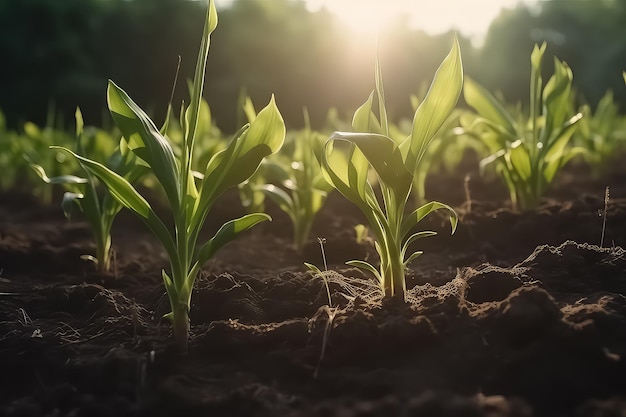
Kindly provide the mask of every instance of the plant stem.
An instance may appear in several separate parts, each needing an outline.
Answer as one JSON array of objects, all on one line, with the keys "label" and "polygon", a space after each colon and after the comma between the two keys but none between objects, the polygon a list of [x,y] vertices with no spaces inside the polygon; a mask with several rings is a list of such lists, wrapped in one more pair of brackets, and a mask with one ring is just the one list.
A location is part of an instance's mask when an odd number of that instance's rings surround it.
[{"label": "plant stem", "polygon": [[294,230],[294,245],[297,251],[301,252],[309,237],[312,226],[313,218],[313,214],[307,213],[296,219],[293,224]]},{"label": "plant stem", "polygon": [[111,238],[109,233],[105,238],[101,239],[96,238],[96,248],[97,270],[99,272],[109,272],[111,265],[110,253],[111,243]]},{"label": "plant stem", "polygon": [[180,354],[188,354],[189,334],[190,327],[189,316],[189,309],[186,303],[179,303],[174,312],[173,325],[173,330],[176,344]]},{"label": "plant stem", "polygon": [[406,284],[405,279],[405,267],[402,259],[401,258],[401,249],[392,242],[388,247],[389,253],[389,260],[388,269],[390,288],[385,288],[385,297],[394,297],[399,298],[405,301]]}]

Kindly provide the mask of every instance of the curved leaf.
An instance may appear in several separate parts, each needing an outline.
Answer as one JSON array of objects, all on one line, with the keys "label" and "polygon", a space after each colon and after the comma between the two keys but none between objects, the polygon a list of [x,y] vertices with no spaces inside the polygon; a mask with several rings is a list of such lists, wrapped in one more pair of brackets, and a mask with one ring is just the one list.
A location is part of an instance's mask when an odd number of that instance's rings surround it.
[{"label": "curved leaf", "polygon": [[406,217],[401,227],[401,235],[403,239],[406,237],[413,227],[419,223],[423,219],[432,212],[443,209],[448,211],[452,230],[452,235],[455,231],[458,223],[458,215],[451,206],[438,202],[434,201],[425,204],[415,210]]},{"label": "curved leaf", "polygon": [[418,251],[413,253],[404,261],[404,265],[406,266],[416,258],[424,253],[422,252],[424,251]]},{"label": "curved leaf", "polygon": [[404,260],[404,258],[409,246],[414,242],[419,239],[427,237],[434,236],[438,233],[437,232],[431,231],[422,231],[413,234],[405,241],[402,250],[402,256]]},{"label": "curved leaf", "polygon": [[372,91],[365,103],[360,106],[355,112],[353,117],[352,124],[353,129],[358,132],[369,133],[377,133],[382,134],[383,132],[380,123],[372,111],[373,105],[374,92]]},{"label": "curved leaf", "polygon": [[297,220],[298,215],[295,207],[294,202],[290,195],[282,189],[272,184],[266,184],[258,188],[262,191],[276,203],[284,212],[288,214],[293,221]]},{"label": "curved leaf", "polygon": [[[328,182],[332,184],[339,192],[356,205],[366,214],[371,213],[370,204],[374,194],[370,184],[367,182],[368,162],[364,155],[356,146],[353,142],[335,137],[331,136],[324,147],[324,151],[322,155],[322,171]],[[342,142],[348,144],[349,147],[346,159],[341,150],[335,149],[335,142]]]},{"label": "curved leaf", "polygon": [[413,177],[413,173],[408,171],[405,166],[399,149],[396,143],[390,138],[386,136],[377,134],[361,133],[335,132],[331,138],[344,140],[352,142],[358,147],[365,157],[367,161],[377,173],[381,181],[394,191],[398,196],[403,197],[407,196],[410,190]]},{"label": "curved leaf", "polygon": [[241,233],[251,228],[262,221],[271,220],[270,216],[264,213],[252,213],[237,219],[232,220],[224,224],[220,228],[212,238],[198,249],[196,258],[197,262],[200,266],[213,256],[221,247],[235,238]]},{"label": "curved leaf", "polygon": [[73,155],[80,163],[84,169],[90,172],[101,180],[107,187],[112,196],[124,206],[138,215],[149,227],[164,246],[168,254],[174,265],[176,265],[177,253],[172,237],[166,227],[154,212],[149,204],[127,180],[100,163],[90,160],[62,147],[53,147]]},{"label": "curved leaf", "polygon": [[261,110],[248,129],[241,132],[240,136],[236,136],[225,149],[213,156],[207,165],[203,181],[200,189],[198,207],[192,222],[192,227],[198,226],[207,213],[214,200],[226,190],[243,182],[252,176],[258,168],[264,157],[276,152],[282,147],[286,131],[284,121],[276,105],[273,95],[268,105]]},{"label": "curved leaf", "polygon": [[466,77],[463,88],[464,98],[468,105],[472,107],[479,115],[490,122],[490,124],[494,129],[501,130],[507,133],[509,137],[515,137],[516,133],[515,124],[514,120],[499,101],[487,90],[468,77]]},{"label": "curved leaf", "polygon": [[354,260],[346,262],[347,265],[356,267],[363,270],[367,271],[373,274],[376,279],[381,287],[382,289],[382,285],[383,281],[379,271],[373,266],[367,262],[359,260]]},{"label": "curved leaf", "polygon": [[109,81],[107,92],[107,98],[109,109],[116,124],[128,142],[129,148],[140,158],[150,165],[154,174],[161,184],[176,215],[180,210],[180,199],[181,187],[176,160],[171,146],[161,134],[152,121],[138,105],[121,89],[113,81]]},{"label": "curved leaf", "polygon": [[88,179],[79,177],[72,175],[65,175],[53,177],[48,177],[43,167],[33,163],[28,164],[33,170],[45,183],[50,184],[82,184],[87,183]]},{"label": "curved leaf", "polygon": [[81,207],[81,201],[84,197],[84,195],[80,193],[65,192],[62,199],[61,206],[65,216],[69,220],[72,216],[75,208],[77,207],[82,210]]},{"label": "curved leaf", "polygon": [[544,157],[545,165],[543,172],[544,179],[550,183],[560,168],[564,166],[566,162],[576,155],[587,151],[579,148],[567,149],[567,146],[573,134],[577,124],[583,117],[581,113],[578,113],[563,124],[551,140],[551,145]]},{"label": "curved leaf", "polygon": [[532,175],[531,157],[529,154],[528,150],[524,145],[521,140],[519,140],[510,145],[509,149],[505,156],[513,171],[517,173],[517,174],[524,183],[528,182]]}]

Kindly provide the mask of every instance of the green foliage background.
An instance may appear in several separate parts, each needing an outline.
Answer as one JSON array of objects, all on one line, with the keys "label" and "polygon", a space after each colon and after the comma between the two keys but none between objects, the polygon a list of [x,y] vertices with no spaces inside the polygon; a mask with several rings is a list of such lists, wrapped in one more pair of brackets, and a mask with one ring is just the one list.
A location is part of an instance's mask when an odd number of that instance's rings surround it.
[{"label": "green foliage background", "polygon": [[[179,54],[182,58],[180,81],[191,77],[203,23],[201,17],[206,2],[182,0],[12,0],[0,2],[0,107],[6,115],[9,126],[16,127],[28,119],[42,125],[52,102],[70,127],[74,109],[79,104],[89,124],[111,123],[104,111],[107,78],[113,79],[121,85],[158,120],[162,120],[170,94]],[[309,14],[303,2],[286,0],[237,0],[232,7],[220,10],[220,27],[215,33],[208,66],[206,95],[217,123],[224,131],[233,131],[244,119],[237,109],[237,99],[243,88],[255,102],[263,102],[274,92],[288,126],[302,127],[302,106],[308,106],[314,128],[322,124],[329,107],[336,107],[345,118],[362,102],[370,89],[375,46],[363,51],[356,50],[338,21],[325,12]],[[626,105],[626,95],[621,74],[626,62],[626,0],[547,0],[532,6],[521,6],[504,12],[491,24],[483,48],[474,48],[467,39],[460,39],[466,73],[492,91],[501,91],[509,102],[524,101],[528,98],[529,54],[534,43],[548,42],[548,56],[555,55],[569,63],[574,73],[574,83],[580,94],[594,105],[607,89],[614,89],[617,102]],[[380,35],[381,62],[385,71],[388,106],[392,119],[413,114],[407,98],[410,93],[420,93],[450,46],[451,33],[434,36],[408,29],[408,19],[398,19],[393,29]],[[178,84],[176,102],[187,96],[183,82]],[[411,80],[399,84],[393,80]],[[547,64],[545,72],[553,71]]]}]

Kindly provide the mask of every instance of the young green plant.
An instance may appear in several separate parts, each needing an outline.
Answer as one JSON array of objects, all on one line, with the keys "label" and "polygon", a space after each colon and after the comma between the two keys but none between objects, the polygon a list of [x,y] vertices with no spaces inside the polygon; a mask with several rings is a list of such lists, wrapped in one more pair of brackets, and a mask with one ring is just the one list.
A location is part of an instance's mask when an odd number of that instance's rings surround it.
[{"label": "young green plant", "polygon": [[[31,163],[31,167],[46,184],[62,184],[66,189],[61,205],[66,217],[70,219],[76,206],[82,212],[92,231],[96,248],[96,257],[85,255],[84,258],[96,262],[98,272],[109,272],[111,268],[111,229],[115,218],[123,206],[106,189],[102,193],[98,193],[98,182],[96,178],[89,170],[85,170],[84,177],[72,175],[64,175],[48,177],[44,168],[40,165]],[[98,135],[89,138],[89,143],[85,146],[84,124],[81,112],[78,108],[75,114],[76,122],[77,152],[82,155],[110,155],[110,157],[97,159],[105,159],[105,166],[130,183],[136,182],[146,171],[146,167],[138,163],[134,154],[129,150],[125,138],[121,139],[117,148],[112,149],[115,145],[112,137],[105,137]]]},{"label": "young green plant", "polygon": [[[35,163],[43,167],[49,175],[55,177],[74,174],[79,168],[77,163],[62,152],[50,149],[51,145],[73,146],[76,138],[69,132],[56,126],[60,123],[55,123],[55,110],[51,107],[48,112],[47,119],[45,126],[41,127],[32,122],[24,122],[23,127],[23,132],[13,145],[13,150],[16,154],[12,162],[18,173],[16,179],[19,183],[23,178],[32,179],[33,173],[30,164]],[[35,195],[45,204],[52,204],[53,187],[43,184],[40,180],[35,183],[28,184]]]},{"label": "young green plant", "polygon": [[493,163],[507,186],[514,209],[529,210],[537,207],[548,186],[562,167],[575,155],[583,152],[583,148],[575,148],[568,145],[582,114],[571,114],[573,73],[567,64],[554,58],[555,72],[544,86],[542,76],[542,61],[546,46],[545,42],[541,47],[535,45],[531,55],[530,110],[530,117],[515,117],[491,93],[469,78],[465,81],[464,96],[466,101],[479,115],[464,133],[476,135],[487,147],[490,155],[481,161],[481,169]]},{"label": "young green plant", "polygon": [[170,263],[170,272],[162,271],[162,275],[172,311],[165,317],[171,320],[176,341],[181,352],[187,352],[190,326],[189,317],[191,296],[195,280],[205,262],[211,258],[221,247],[249,228],[271,218],[263,213],[254,213],[229,221],[220,227],[213,237],[204,243],[199,242],[200,231],[216,199],[225,191],[248,179],[257,169],[263,158],[279,150],[284,140],[285,132],[284,122],[273,97],[252,123],[241,128],[227,146],[212,157],[207,164],[202,175],[197,174],[192,170],[194,141],[198,124],[199,112],[211,34],[217,26],[217,13],[214,2],[210,0],[194,77],[191,98],[188,107],[182,111],[181,124],[185,133],[185,138],[181,154],[176,157],[170,144],[146,114],[125,92],[111,81],[108,87],[108,106],[115,122],[127,139],[131,151],[148,166],[162,187],[169,203],[173,217],[173,231],[167,228],[144,197],[125,179],[103,165],[84,157],[74,154],[85,168],[103,181],[117,200],[140,217],[160,241],[168,254]]},{"label": "young green plant", "polygon": [[573,141],[586,150],[583,156],[590,165],[595,176],[600,177],[616,158],[619,158],[626,145],[626,117],[620,114],[618,106],[614,99],[613,91],[607,91],[598,103],[593,112],[589,104],[584,104],[581,109],[583,116],[579,123],[579,128],[575,133]]},{"label": "young green plant", "polygon": [[[456,105],[462,88],[463,80],[462,63],[458,42],[455,37],[452,48],[441,64],[426,96],[415,112],[410,135],[400,141],[390,138],[380,65],[376,63],[376,87],[365,103],[355,112],[352,123],[355,131],[364,133],[335,132],[325,144],[321,157],[322,170],[328,181],[363,212],[375,237],[375,247],[380,259],[379,269],[366,261],[356,260],[348,263],[374,274],[385,297],[397,297],[406,301],[406,285],[405,276],[408,264],[423,252],[411,252],[411,245],[420,238],[435,235],[434,231],[415,231],[415,226],[430,213],[442,209],[448,211],[453,233],[459,220],[453,209],[447,205],[439,202],[429,202],[408,213],[406,209],[416,173],[431,141]],[[369,179],[370,172],[375,174],[382,199],[382,206]],[[375,93],[378,100],[378,119],[372,110]],[[347,148],[347,157],[340,151],[341,146]]]},{"label": "young green plant", "polygon": [[[324,178],[315,155],[315,150],[321,147],[324,139],[321,133],[311,130],[309,115],[304,111],[305,128],[293,136],[289,144],[285,144],[281,152],[268,159],[268,171],[273,174],[268,179],[279,184],[265,184],[259,187],[271,199],[289,216],[293,226],[293,242],[296,250],[301,251],[309,238],[310,232],[316,215],[322,207],[328,194],[334,187]],[[286,147],[290,149],[285,152]]]}]

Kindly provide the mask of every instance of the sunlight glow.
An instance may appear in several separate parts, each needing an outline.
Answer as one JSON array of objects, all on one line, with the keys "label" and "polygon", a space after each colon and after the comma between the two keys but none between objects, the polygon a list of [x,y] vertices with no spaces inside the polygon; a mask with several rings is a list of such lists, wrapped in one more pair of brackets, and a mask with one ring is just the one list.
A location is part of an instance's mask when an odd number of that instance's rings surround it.
[{"label": "sunlight glow", "polygon": [[387,25],[398,15],[398,11],[397,7],[388,7],[385,1],[347,0],[306,0],[308,11],[316,11],[323,7],[338,17],[346,28],[354,32],[361,33],[375,33]]},{"label": "sunlight glow", "polygon": [[[524,0],[305,0],[307,4],[307,9],[313,12],[323,7],[338,17],[349,30],[362,33],[374,33],[393,23],[401,15],[405,15],[408,19],[410,28],[423,30],[431,34],[437,34],[452,30],[458,30],[462,35],[474,38],[480,38],[484,36],[492,20],[497,17],[503,8],[513,8]],[[527,0],[523,3],[534,3],[537,1]]]}]

